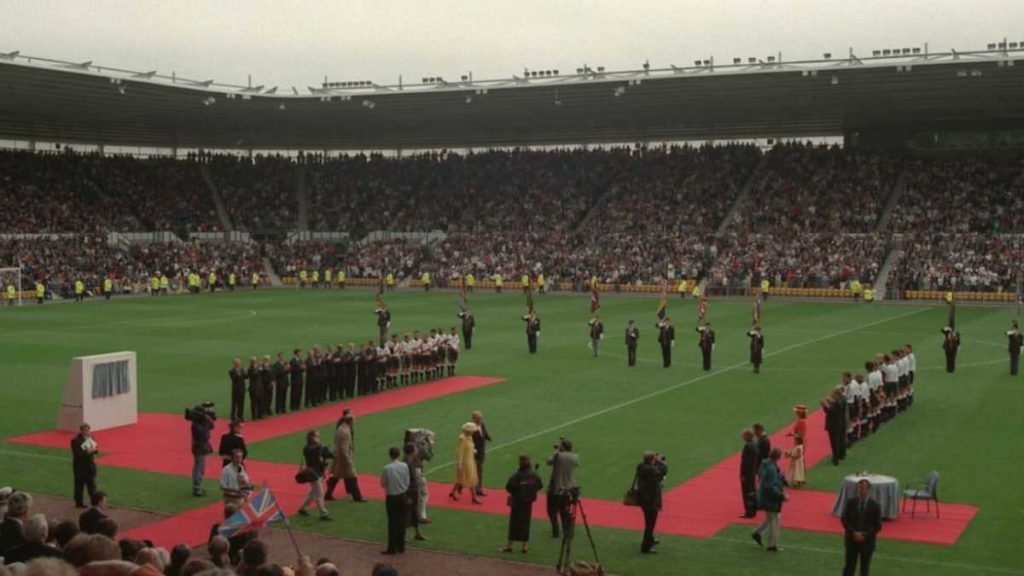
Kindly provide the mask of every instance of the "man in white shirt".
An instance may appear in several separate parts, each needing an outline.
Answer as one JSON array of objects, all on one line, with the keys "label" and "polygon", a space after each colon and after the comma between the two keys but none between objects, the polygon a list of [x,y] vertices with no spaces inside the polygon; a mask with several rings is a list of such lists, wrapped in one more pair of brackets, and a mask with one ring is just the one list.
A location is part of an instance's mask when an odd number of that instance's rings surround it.
[{"label": "man in white shirt", "polygon": [[913,352],[912,346],[909,343],[904,345],[905,358],[907,359],[908,373],[908,382],[906,404],[908,408],[913,403],[914,395],[914,385],[916,374],[916,357]]},{"label": "man in white shirt", "polygon": [[460,344],[460,340],[455,327],[452,327],[450,333],[446,338],[447,366],[447,376],[455,376],[455,367],[458,359]]},{"label": "man in white shirt", "polygon": [[220,485],[223,495],[225,505],[232,504],[238,507],[243,505],[252,488],[248,475],[243,463],[244,455],[242,449],[234,449],[231,454],[231,462],[223,467],[220,480]]},{"label": "man in white shirt", "polygon": [[405,549],[405,520],[407,513],[407,507],[406,500],[411,481],[409,464],[399,460],[401,452],[397,446],[392,446],[389,450],[390,463],[383,468],[380,483],[386,494],[386,507],[388,530],[388,540],[387,549],[381,553],[389,555],[403,553]]}]

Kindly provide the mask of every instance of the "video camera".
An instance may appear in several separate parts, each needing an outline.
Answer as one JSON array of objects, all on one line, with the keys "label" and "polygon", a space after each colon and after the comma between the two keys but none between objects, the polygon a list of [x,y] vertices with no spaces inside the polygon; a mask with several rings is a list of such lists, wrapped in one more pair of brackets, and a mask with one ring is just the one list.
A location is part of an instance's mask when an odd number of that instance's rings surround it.
[{"label": "video camera", "polygon": [[216,413],[214,409],[216,405],[212,402],[203,402],[191,408],[186,408],[184,414],[184,418],[191,422],[200,422],[208,419],[214,422],[217,418]]}]

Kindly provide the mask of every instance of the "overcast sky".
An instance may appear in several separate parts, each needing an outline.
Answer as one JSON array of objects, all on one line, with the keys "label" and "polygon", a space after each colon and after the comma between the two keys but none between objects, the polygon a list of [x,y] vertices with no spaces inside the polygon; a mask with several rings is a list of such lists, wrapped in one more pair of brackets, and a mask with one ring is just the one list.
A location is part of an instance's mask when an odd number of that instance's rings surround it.
[{"label": "overcast sky", "polygon": [[175,71],[185,77],[243,84],[250,73],[255,84],[305,87],[319,84],[326,74],[332,81],[355,80],[396,83],[401,73],[407,83],[429,75],[455,79],[471,70],[476,79],[509,77],[525,68],[573,71],[584,63],[615,69],[637,68],[648,58],[654,68],[688,64],[713,55],[718,62],[731,62],[732,57],[764,56],[782,51],[784,59],[815,58],[826,52],[844,56],[851,45],[859,55],[870,55],[871,49],[922,46],[927,42],[931,51],[978,49],[1005,36],[1024,42],[1024,0],[652,0],[648,1],[508,0],[378,0],[320,1],[262,0],[138,0],[117,2],[98,0],[0,0],[0,50],[141,70]]}]

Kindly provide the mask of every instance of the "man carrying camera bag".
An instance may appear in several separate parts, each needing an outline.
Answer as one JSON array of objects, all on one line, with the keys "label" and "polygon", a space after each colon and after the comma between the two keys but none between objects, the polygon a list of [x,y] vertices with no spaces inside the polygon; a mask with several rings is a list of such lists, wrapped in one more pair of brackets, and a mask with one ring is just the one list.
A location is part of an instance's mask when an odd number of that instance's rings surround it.
[{"label": "man carrying camera bag", "polygon": [[572,514],[572,500],[578,490],[574,477],[574,472],[579,463],[579,458],[572,450],[573,446],[570,440],[563,437],[555,447],[555,452],[546,462],[552,469],[547,491],[547,511],[552,529],[552,536],[556,538],[560,536],[559,523],[561,517],[561,526],[567,537],[571,538],[574,521]]}]

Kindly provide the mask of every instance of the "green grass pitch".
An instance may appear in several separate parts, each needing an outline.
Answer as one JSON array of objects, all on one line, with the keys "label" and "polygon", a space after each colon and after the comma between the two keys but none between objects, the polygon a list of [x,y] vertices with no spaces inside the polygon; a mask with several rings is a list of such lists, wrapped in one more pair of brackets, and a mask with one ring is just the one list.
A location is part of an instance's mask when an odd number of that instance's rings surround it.
[{"label": "green grass pitch", "polygon": [[[449,482],[451,451],[458,428],[474,409],[482,410],[495,439],[489,451],[486,485],[498,492],[520,452],[543,458],[560,435],[572,438],[583,461],[577,477],[587,497],[619,499],[644,449],[659,450],[670,458],[669,489],[740,449],[739,431],[758,420],[772,430],[790,423],[794,404],[815,405],[845,370],[857,371],[871,354],[911,342],[918,357],[918,396],[913,410],[854,448],[842,467],[818,466],[809,471],[809,489],[832,491],[850,471],[869,469],[907,480],[937,468],[942,474],[942,499],[980,506],[980,511],[955,547],[880,541],[874,573],[907,575],[1024,574],[1024,490],[1020,489],[1024,380],[1008,376],[1004,331],[1013,312],[1008,308],[960,308],[957,320],[964,339],[956,375],[944,374],[939,328],[946,322],[945,306],[836,304],[768,301],[763,313],[768,355],[760,375],[754,376],[746,363],[750,304],[745,301],[711,301],[709,315],[719,338],[712,375],[699,371],[694,300],[669,299],[669,311],[678,329],[672,369],[661,368],[653,327],[656,298],[603,296],[601,314],[607,329],[601,357],[592,358],[587,347],[588,296],[548,295],[535,299],[543,324],[539,355],[528,356],[521,317],[525,309],[522,294],[477,294],[470,299],[479,324],[472,351],[462,353],[458,373],[502,377],[501,384],[359,419],[358,467],[372,473],[386,462],[385,447],[399,441],[406,426],[428,427],[438,434],[437,456],[428,468],[431,480]],[[377,336],[371,291],[290,291],[142,298],[0,309],[0,438],[53,428],[70,357],[128,349],[139,354],[140,410],[178,413],[185,406],[210,399],[227,413],[229,360],[317,344],[361,342]],[[842,570],[841,537],[787,530],[782,514],[784,554],[766,556],[749,539],[746,528],[734,526],[707,540],[665,536],[656,557],[638,555],[640,533],[597,527],[595,533],[604,563],[616,574],[833,574]],[[69,497],[70,467],[66,452],[0,443],[0,483]],[[171,513],[202,504],[189,496],[187,479],[101,468],[101,484],[112,493],[111,502]],[[427,547],[494,557],[505,536],[506,518],[435,509]],[[396,332],[455,326],[458,299],[454,293],[408,291],[387,295]],[[297,519],[299,528],[379,541],[384,538],[382,503],[358,507],[340,501],[332,505],[338,520],[330,525]],[[302,439],[297,435],[259,443],[251,449],[254,459],[296,463]],[[558,550],[539,519],[530,555],[514,559],[553,564]],[[622,333],[630,317],[641,326],[639,367],[626,369]]]}]

